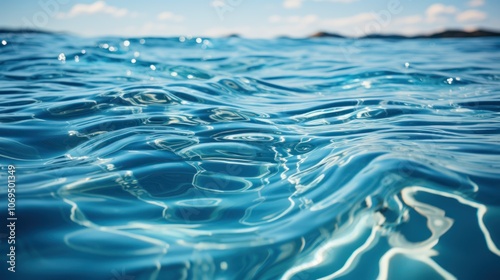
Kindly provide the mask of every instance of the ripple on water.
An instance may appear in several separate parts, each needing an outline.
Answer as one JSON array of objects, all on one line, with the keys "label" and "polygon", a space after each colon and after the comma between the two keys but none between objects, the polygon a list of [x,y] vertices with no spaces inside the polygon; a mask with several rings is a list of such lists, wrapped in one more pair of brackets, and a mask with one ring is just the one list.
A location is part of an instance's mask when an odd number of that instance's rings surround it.
[{"label": "ripple on water", "polygon": [[[403,40],[385,40],[293,39],[254,40],[238,38],[81,38],[69,35],[0,33],[8,43],[0,45],[0,159],[17,167],[19,212],[24,218],[22,247],[18,247],[19,267],[33,267],[19,272],[21,278],[54,278],[62,266],[71,279],[112,278],[122,266],[136,279],[332,279],[342,277],[350,279],[399,278],[492,279],[499,259],[500,229],[495,222],[499,218],[498,165],[499,137],[499,76],[497,39]],[[355,48],[356,55],[345,56],[345,48]]]}]

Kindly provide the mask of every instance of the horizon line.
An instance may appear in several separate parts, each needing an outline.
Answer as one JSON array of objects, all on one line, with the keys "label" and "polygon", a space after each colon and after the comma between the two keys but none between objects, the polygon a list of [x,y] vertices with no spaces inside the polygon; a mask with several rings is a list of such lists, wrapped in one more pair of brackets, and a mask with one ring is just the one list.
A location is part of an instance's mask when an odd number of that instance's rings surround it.
[{"label": "horizon line", "polygon": [[[457,38],[492,37],[500,36],[500,29],[496,30],[488,28],[463,29],[451,28],[439,29],[426,33],[418,33],[413,35],[409,35],[402,33],[385,33],[381,32],[365,34],[361,36],[351,36],[340,33],[321,30],[309,35],[295,37],[292,35],[278,35],[271,37],[250,37],[236,33],[229,33],[225,35],[215,36],[193,35],[188,35],[184,34],[164,36],[160,35],[134,35],[130,36],[118,35],[87,35],[81,34],[71,31],[60,31],[40,29],[30,28],[22,28],[0,27],[0,33],[16,33],[63,34],[77,36],[87,38],[113,37],[120,38],[181,38],[227,38],[234,37],[248,39],[278,39],[282,38],[297,39],[323,38],[356,39],[390,38],[409,39],[432,38],[433,36],[449,32],[456,32],[465,35],[469,34],[471,35],[478,32],[482,32],[487,33],[484,35],[476,36],[454,37]],[[447,38],[455,38],[453,37],[444,37]]]}]

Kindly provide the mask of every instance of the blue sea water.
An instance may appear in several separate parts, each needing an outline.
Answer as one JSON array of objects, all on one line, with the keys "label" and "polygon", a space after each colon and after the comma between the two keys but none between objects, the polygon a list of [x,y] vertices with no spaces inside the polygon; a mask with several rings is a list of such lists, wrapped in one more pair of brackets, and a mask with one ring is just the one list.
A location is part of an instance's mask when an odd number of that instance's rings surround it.
[{"label": "blue sea water", "polygon": [[[64,34],[0,33],[0,157],[1,279],[298,279],[500,279],[500,38],[387,40],[324,39],[160,38],[86,38]],[[16,273],[8,272],[7,191],[8,164],[16,167]]]}]

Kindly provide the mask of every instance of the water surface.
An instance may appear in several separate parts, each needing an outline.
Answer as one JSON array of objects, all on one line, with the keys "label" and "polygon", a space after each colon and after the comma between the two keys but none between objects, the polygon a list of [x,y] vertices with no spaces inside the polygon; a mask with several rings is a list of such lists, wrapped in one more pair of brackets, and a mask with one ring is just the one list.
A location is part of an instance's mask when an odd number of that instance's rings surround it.
[{"label": "water surface", "polygon": [[[2,217],[6,216],[6,164],[17,167],[17,279],[377,279],[499,279],[500,249],[500,159],[500,38],[403,40],[293,39],[256,40],[236,38],[84,38],[70,35],[13,33],[0,35],[5,44],[0,45],[0,158],[2,166]],[[15,279],[5,265],[6,239],[2,239],[2,279]]]}]

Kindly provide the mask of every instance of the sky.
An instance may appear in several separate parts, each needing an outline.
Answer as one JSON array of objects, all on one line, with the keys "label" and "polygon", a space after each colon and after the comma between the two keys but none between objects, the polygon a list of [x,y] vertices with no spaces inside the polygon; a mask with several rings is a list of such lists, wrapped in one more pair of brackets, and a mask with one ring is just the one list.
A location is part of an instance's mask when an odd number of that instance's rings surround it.
[{"label": "sky", "polygon": [[373,33],[398,34],[410,35],[435,32],[446,29],[459,29],[470,30],[481,28],[500,31],[500,0],[494,0],[341,0],[186,0],[182,1],[164,0],[135,1],[131,0],[83,0],[79,1],[65,0],[32,0],[4,1],[0,2],[0,28],[26,28],[69,32],[85,36],[124,36],[128,37],[149,36],[197,36],[214,37],[236,34],[252,38],[267,38],[279,36],[304,37],[320,30],[355,37]]}]

